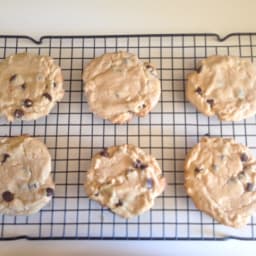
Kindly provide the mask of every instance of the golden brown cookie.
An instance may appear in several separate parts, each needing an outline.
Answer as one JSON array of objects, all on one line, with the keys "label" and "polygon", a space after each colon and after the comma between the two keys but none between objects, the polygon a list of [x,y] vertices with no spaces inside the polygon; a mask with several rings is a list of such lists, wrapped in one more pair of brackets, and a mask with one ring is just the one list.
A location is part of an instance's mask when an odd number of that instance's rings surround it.
[{"label": "golden brown cookie", "polygon": [[145,116],[157,103],[160,97],[160,80],[158,79],[156,70],[151,63],[144,63],[137,58],[137,56],[131,53],[123,52],[119,52],[115,53],[107,53],[91,61],[86,67],[83,73],[83,80],[85,84],[84,89],[90,109],[97,115],[114,123],[122,124],[127,122],[134,116]]},{"label": "golden brown cookie", "polygon": [[0,213],[12,215],[28,215],[37,212],[49,202],[54,192],[54,185],[50,174],[51,170],[51,157],[45,145],[38,140],[27,136],[21,136],[17,137],[5,138],[0,141]]},{"label": "golden brown cookie", "polygon": [[198,110],[208,116],[216,115],[220,120],[229,121],[237,121],[251,116],[256,113],[256,68],[252,63],[247,60],[232,56],[212,56],[202,60],[197,71],[192,72],[188,76],[186,90],[186,97]]},{"label": "golden brown cookie", "polygon": [[13,121],[16,119],[29,120],[33,120],[48,114],[54,106],[56,102],[61,100],[64,96],[63,79],[60,67],[56,65],[51,57],[46,56],[42,56],[26,53],[15,54],[10,56],[0,63],[0,86],[1,90],[0,95],[0,113],[6,117],[9,121]]},{"label": "golden brown cookie", "polygon": [[154,199],[163,192],[166,183],[156,159],[152,156],[147,154],[142,150],[132,145],[122,145],[120,146],[113,146],[98,153],[92,158],[91,166],[86,175],[85,188],[86,193],[90,198],[111,209],[115,213],[125,218],[130,218],[138,215],[153,207]]},{"label": "golden brown cookie", "polygon": [[194,146],[188,154],[185,161],[185,187],[188,194],[192,199],[198,209],[207,213],[217,220],[220,223],[237,228],[246,225],[250,217],[256,211],[256,161],[249,149],[244,145],[236,143],[233,139],[212,137],[214,138],[203,137],[199,143]]}]

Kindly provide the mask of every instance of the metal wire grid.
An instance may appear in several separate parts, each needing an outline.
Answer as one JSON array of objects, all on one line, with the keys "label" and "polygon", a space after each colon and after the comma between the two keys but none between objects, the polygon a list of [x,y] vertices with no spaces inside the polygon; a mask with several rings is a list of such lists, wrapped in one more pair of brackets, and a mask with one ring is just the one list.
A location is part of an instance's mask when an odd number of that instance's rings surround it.
[{"label": "metal wire grid", "polygon": [[[221,122],[214,118],[208,118],[196,111],[184,98],[184,91],[186,74],[195,69],[199,60],[213,54],[222,54],[235,55],[254,60],[256,51],[256,34],[234,34],[222,39],[216,34],[178,34],[174,35],[138,35],[104,36],[46,36],[37,41],[29,37],[11,36],[0,36],[0,58],[3,59],[13,53],[28,51],[33,53],[52,56],[62,68],[65,80],[66,96],[48,116],[31,122],[16,121],[12,124],[0,119],[0,137],[27,134],[37,137],[47,144],[52,156],[53,177],[56,183],[56,190],[53,201],[37,214],[27,217],[23,216],[15,217],[0,215],[0,240],[21,238],[34,239],[146,239],[181,240],[221,240],[231,238],[254,240],[256,231],[256,221],[254,216],[245,229],[237,230],[222,226],[206,215],[198,211],[186,194],[183,187],[183,163],[186,152],[206,133],[211,135],[233,137],[239,142],[246,144],[256,153],[255,117],[238,122]],[[84,192],[83,185],[86,170],[94,153],[106,147],[123,143],[131,143],[156,156],[168,181],[167,187],[163,195],[158,198],[153,209],[136,218],[125,220],[113,214],[107,209],[88,199]],[[85,65],[92,59],[106,52],[113,52],[119,50],[133,52],[143,60],[152,62],[157,66],[162,84],[161,100],[155,109],[145,118],[136,118],[127,125],[114,125],[95,116],[89,109],[82,91],[81,73]]]}]

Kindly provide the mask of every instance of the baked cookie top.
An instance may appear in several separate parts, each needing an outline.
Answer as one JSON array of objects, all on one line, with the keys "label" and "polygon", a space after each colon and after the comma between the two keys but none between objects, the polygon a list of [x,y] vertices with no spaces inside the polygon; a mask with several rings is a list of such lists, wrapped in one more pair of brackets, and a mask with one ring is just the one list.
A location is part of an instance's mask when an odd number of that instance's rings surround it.
[{"label": "baked cookie top", "polygon": [[99,116],[112,122],[120,124],[125,123],[130,120],[133,116],[145,116],[157,103],[160,97],[160,81],[157,76],[157,72],[151,63],[143,63],[135,54],[124,52],[118,52],[116,53],[107,53],[91,61],[86,67],[83,73],[83,80],[85,83],[84,90],[90,107],[93,112]]},{"label": "baked cookie top", "polygon": [[250,150],[244,145],[236,143],[233,139],[225,138],[214,138],[203,137],[199,143],[191,149],[186,158],[185,163],[185,187],[188,194],[194,202],[197,208],[209,214],[219,222],[234,227],[242,227],[248,222],[249,218],[256,209],[256,162]]},{"label": "baked cookie top", "polygon": [[86,175],[85,188],[87,195],[98,202],[102,205],[107,207],[115,213],[125,218],[130,218],[140,214],[149,209],[153,206],[154,199],[163,192],[166,183],[156,159],[152,156],[147,154],[142,150],[132,145],[122,145],[120,146],[113,146],[98,153],[92,158],[91,166]]},{"label": "baked cookie top", "polygon": [[231,121],[237,121],[251,116],[256,113],[256,68],[252,63],[247,60],[232,56],[211,56],[206,59],[202,60],[198,70],[193,72],[188,75],[186,90],[186,97],[199,111],[209,116],[217,115],[220,120]]},{"label": "baked cookie top", "polygon": [[6,117],[9,121],[13,121],[16,119],[29,120],[33,120],[48,114],[54,106],[56,102],[61,100],[64,96],[63,79],[60,67],[54,63],[54,61],[51,57],[45,56],[41,56],[28,53],[20,53],[15,55],[10,56],[0,63],[0,113]]},{"label": "baked cookie top", "polygon": [[50,201],[54,191],[54,185],[50,175],[51,167],[51,158],[47,148],[41,141],[27,136],[21,136],[17,137],[5,138],[0,140],[0,212],[4,214],[17,215],[25,215],[37,212],[39,210]]}]

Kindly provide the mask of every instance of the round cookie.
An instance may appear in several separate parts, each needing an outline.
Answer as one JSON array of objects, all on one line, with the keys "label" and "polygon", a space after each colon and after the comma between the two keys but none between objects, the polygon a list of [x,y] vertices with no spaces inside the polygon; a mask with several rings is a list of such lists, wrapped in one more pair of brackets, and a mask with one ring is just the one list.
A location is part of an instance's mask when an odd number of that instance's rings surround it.
[{"label": "round cookie", "polygon": [[0,84],[1,88],[0,97],[0,113],[6,117],[8,121],[13,121],[16,119],[29,120],[33,120],[48,114],[54,106],[56,102],[61,100],[64,96],[63,79],[60,67],[56,65],[51,57],[35,55],[27,53],[22,53],[10,56],[0,63]]},{"label": "round cookie", "polygon": [[199,143],[195,146],[192,149],[188,154],[185,161],[185,187],[188,194],[191,197],[197,208],[209,214],[219,222],[226,225],[238,228],[246,225],[250,217],[256,209],[256,162],[250,150],[244,145],[236,143],[233,139],[212,137],[214,138],[203,137]]},{"label": "round cookie", "polygon": [[199,111],[209,116],[217,115],[220,120],[229,121],[237,121],[251,116],[256,113],[256,68],[252,63],[247,60],[242,59],[238,57],[228,56],[212,56],[202,60],[198,70],[193,72],[188,75],[186,90],[186,97]]},{"label": "round cookie", "polygon": [[38,140],[27,136],[21,136],[17,137],[5,138],[0,141],[0,213],[11,215],[28,215],[37,212],[49,202],[54,192],[54,184],[50,175],[51,167],[51,157],[46,146]]},{"label": "round cookie", "polygon": [[157,70],[149,63],[144,63],[137,58],[137,56],[131,53],[123,52],[118,52],[116,53],[107,53],[93,60],[88,64],[83,73],[83,80],[85,84],[84,90],[91,110],[99,116],[112,122],[113,123],[122,124],[127,122],[134,116],[145,116],[157,103],[160,97],[160,81],[157,76]]},{"label": "round cookie", "polygon": [[154,199],[163,192],[166,183],[156,159],[152,156],[147,154],[142,150],[132,145],[122,145],[120,146],[113,146],[98,153],[92,158],[91,166],[86,175],[85,190],[88,196],[98,202],[102,205],[107,207],[115,213],[125,218],[130,218],[138,215],[153,207]]}]

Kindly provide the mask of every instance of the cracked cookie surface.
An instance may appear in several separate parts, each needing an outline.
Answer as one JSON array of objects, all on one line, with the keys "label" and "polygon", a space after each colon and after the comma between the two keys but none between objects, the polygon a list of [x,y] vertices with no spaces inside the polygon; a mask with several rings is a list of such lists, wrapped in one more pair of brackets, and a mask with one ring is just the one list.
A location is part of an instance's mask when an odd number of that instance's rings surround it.
[{"label": "cracked cookie surface", "polygon": [[202,60],[198,69],[187,76],[186,97],[198,110],[208,116],[216,115],[220,120],[229,121],[238,121],[250,117],[256,113],[256,66],[249,61],[235,56],[211,56],[206,59]]},{"label": "cracked cookie surface", "polygon": [[212,137],[214,138],[203,137],[199,143],[193,147],[186,157],[185,164],[185,187],[188,194],[191,197],[197,208],[209,214],[219,222],[226,225],[238,228],[244,226],[248,222],[250,217],[256,211],[256,161],[251,152],[246,146],[236,143],[233,139]]},{"label": "cracked cookie surface", "polygon": [[26,136],[21,136],[17,137],[5,138],[0,140],[0,213],[11,215],[28,215],[37,212],[49,202],[54,192],[54,184],[50,173],[51,171],[51,157],[46,146],[39,140]]},{"label": "cracked cookie surface", "polygon": [[115,213],[125,218],[130,218],[138,215],[146,211],[152,207],[154,203],[154,199],[162,193],[166,184],[165,178],[162,176],[162,172],[156,160],[153,156],[147,154],[142,150],[135,146],[131,145],[122,145],[118,146],[112,146],[94,155],[91,162],[91,166],[87,173],[85,183],[85,190],[87,194],[91,199],[95,200]]},{"label": "cracked cookie surface", "polygon": [[160,81],[157,76],[157,72],[153,65],[149,63],[143,63],[135,54],[124,52],[119,52],[115,53],[107,53],[91,61],[86,67],[83,73],[84,89],[87,100],[91,110],[97,115],[114,123],[122,124],[127,122],[134,116],[144,116],[155,107],[160,97]]},{"label": "cracked cookie surface", "polygon": [[45,56],[41,56],[28,53],[21,53],[10,56],[0,63],[0,84],[1,88],[0,97],[0,113],[7,118],[8,121],[14,121],[15,119],[28,120],[33,120],[48,115],[51,110],[54,106],[56,102],[60,101],[64,97],[63,79],[60,67],[54,63],[54,61],[51,57]]}]

